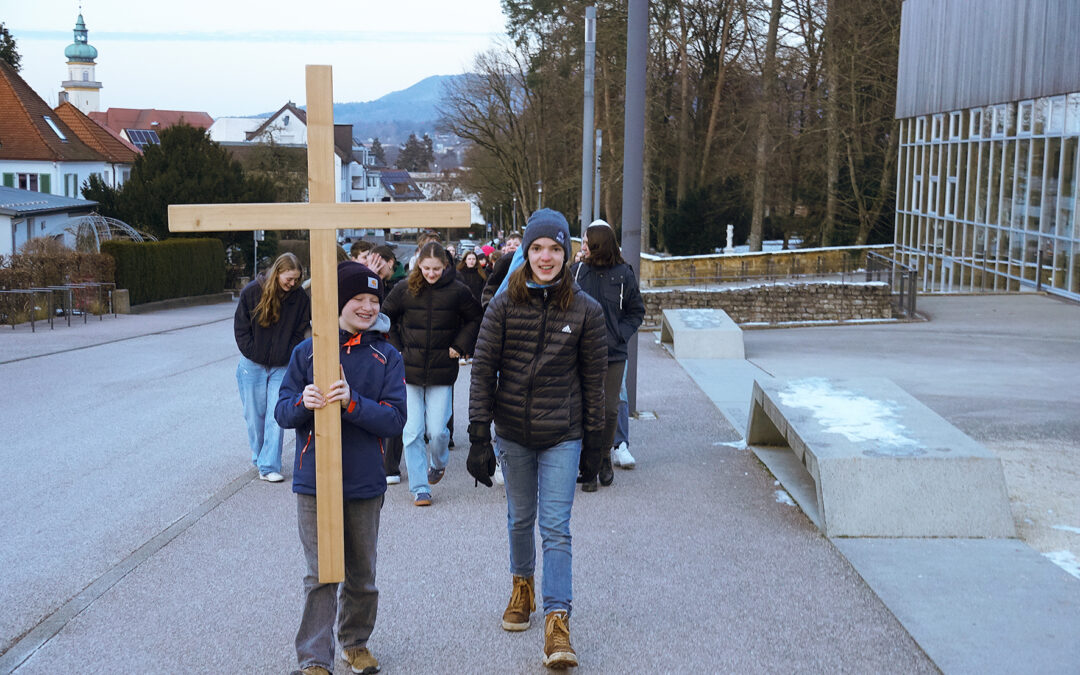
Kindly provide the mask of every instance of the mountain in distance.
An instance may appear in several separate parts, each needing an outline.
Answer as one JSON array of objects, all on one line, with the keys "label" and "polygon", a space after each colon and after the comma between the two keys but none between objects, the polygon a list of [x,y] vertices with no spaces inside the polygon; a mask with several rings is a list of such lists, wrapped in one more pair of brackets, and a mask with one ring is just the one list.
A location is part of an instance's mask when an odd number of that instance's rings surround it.
[{"label": "mountain in distance", "polygon": [[[403,144],[411,132],[419,136],[425,133],[434,134],[439,116],[437,107],[443,97],[444,86],[468,75],[436,75],[424,79],[405,89],[392,92],[372,101],[364,102],[334,103],[334,121],[339,124],[353,124],[353,137],[361,139],[378,138],[382,144]],[[266,113],[260,116],[268,116],[273,113]]]}]

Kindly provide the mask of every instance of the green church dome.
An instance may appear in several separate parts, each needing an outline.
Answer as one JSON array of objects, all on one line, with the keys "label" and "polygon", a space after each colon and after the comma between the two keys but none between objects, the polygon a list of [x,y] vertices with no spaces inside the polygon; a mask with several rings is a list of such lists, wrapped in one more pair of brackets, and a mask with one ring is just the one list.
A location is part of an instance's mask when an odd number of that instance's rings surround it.
[{"label": "green church dome", "polygon": [[82,16],[80,13],[74,29],[74,43],[70,44],[65,50],[65,55],[69,61],[94,62],[98,55],[97,49],[88,44],[87,30]]}]

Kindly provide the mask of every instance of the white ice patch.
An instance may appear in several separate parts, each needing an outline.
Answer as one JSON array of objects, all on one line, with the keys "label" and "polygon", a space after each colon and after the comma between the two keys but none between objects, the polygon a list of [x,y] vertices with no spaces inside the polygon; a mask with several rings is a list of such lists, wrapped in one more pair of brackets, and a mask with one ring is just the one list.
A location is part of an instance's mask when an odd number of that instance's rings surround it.
[{"label": "white ice patch", "polygon": [[1043,555],[1070,574],[1075,577],[1080,578],[1080,560],[1070,551],[1066,550],[1043,553]]},{"label": "white ice patch", "polygon": [[877,450],[888,452],[888,448],[899,450],[917,448],[920,444],[906,435],[907,429],[898,422],[897,406],[890,402],[871,399],[847,390],[834,388],[830,382],[823,378],[809,378],[790,382],[784,390],[779,393],[781,403],[790,407],[810,409],[824,431],[841,434],[854,443],[871,441],[879,445]]},{"label": "white ice patch", "polygon": [[796,505],[792,498],[786,491],[781,489],[775,491],[775,499],[778,503],[787,505],[792,506],[796,506]]},{"label": "white ice patch", "polygon": [[1080,528],[1076,527],[1061,525],[1053,525],[1052,528],[1053,529],[1069,532],[1077,534],[1080,534]]},{"label": "white ice patch", "polygon": [[712,446],[721,446],[728,447],[739,450],[743,450],[748,449],[744,439],[739,441],[733,442],[714,442]]}]

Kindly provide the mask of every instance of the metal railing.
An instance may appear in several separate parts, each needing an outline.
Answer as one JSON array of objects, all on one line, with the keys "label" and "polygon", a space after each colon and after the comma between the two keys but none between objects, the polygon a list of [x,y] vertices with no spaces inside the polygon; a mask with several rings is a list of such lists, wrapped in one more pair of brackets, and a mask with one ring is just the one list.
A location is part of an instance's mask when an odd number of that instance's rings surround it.
[{"label": "metal railing", "polygon": [[865,278],[866,282],[877,281],[884,281],[890,285],[894,310],[897,314],[906,318],[912,319],[916,317],[917,272],[915,268],[905,265],[885,256],[871,252],[866,252]]},{"label": "metal railing", "polygon": [[54,318],[63,317],[69,327],[73,316],[81,315],[86,323],[90,315],[96,315],[102,321],[105,314],[117,315],[113,297],[116,286],[111,282],[82,282],[54,286],[19,289],[0,290],[0,324],[8,324],[14,329],[18,323],[29,322],[32,332],[36,332],[36,322],[48,320],[50,329],[54,328]]}]

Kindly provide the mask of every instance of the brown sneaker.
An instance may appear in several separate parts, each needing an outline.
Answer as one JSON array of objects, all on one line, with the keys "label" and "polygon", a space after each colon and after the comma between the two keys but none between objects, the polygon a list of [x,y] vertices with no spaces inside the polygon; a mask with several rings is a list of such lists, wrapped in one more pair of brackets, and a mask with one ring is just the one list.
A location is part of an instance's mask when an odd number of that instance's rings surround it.
[{"label": "brown sneaker", "polygon": [[553,669],[563,669],[577,666],[578,662],[576,654],[570,643],[570,638],[567,611],[559,610],[547,614],[545,620],[545,641],[543,665]]},{"label": "brown sneaker", "polygon": [[524,631],[530,627],[530,615],[535,610],[533,577],[527,577],[513,576],[513,589],[508,605],[502,617],[502,626],[505,631]]},{"label": "brown sneaker", "polygon": [[290,673],[290,675],[331,675],[327,669],[321,666],[309,666],[299,670],[295,670]]},{"label": "brown sneaker", "polygon": [[379,663],[367,647],[352,647],[344,649],[344,658],[349,664],[353,673],[361,673],[365,675],[371,675],[380,671]]}]

